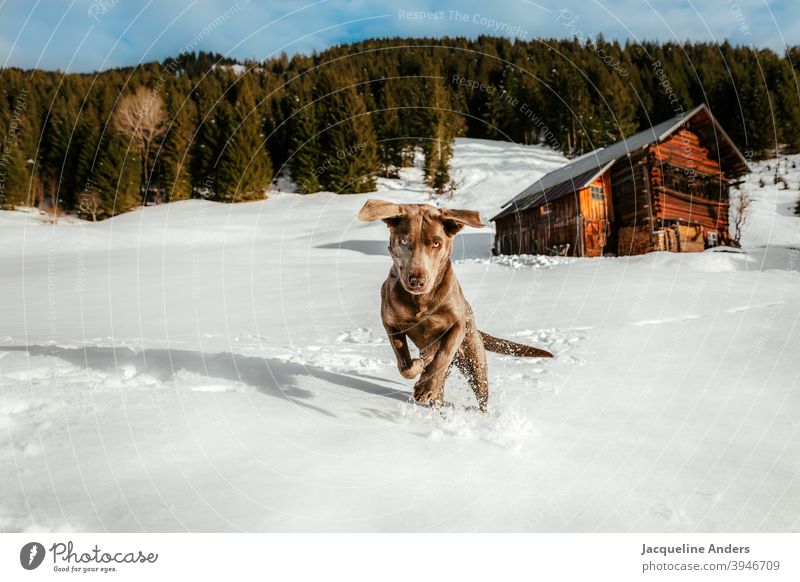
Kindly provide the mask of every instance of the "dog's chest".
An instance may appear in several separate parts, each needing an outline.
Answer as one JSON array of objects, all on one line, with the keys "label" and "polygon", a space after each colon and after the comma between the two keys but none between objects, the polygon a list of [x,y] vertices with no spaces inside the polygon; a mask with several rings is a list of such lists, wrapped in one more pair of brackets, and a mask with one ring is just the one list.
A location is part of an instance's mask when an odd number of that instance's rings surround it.
[{"label": "dog's chest", "polygon": [[418,346],[431,344],[442,337],[461,317],[447,309],[425,310],[405,309],[396,314],[398,327],[405,330],[410,339]]},{"label": "dog's chest", "polygon": [[430,345],[438,340],[459,321],[465,321],[471,317],[471,310],[463,297],[457,284],[440,288],[437,294],[421,300],[410,299],[396,289],[395,281],[390,278],[385,284],[382,308],[382,316],[385,324],[395,329],[402,330],[417,346]]}]

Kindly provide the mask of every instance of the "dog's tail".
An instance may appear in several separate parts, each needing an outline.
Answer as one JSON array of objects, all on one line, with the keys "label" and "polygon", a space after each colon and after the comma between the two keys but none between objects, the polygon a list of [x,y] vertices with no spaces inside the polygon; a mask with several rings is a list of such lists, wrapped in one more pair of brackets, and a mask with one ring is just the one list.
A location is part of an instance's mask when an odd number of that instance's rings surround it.
[{"label": "dog's tail", "polygon": [[492,336],[480,330],[485,349],[491,352],[519,357],[555,357],[548,351]]}]

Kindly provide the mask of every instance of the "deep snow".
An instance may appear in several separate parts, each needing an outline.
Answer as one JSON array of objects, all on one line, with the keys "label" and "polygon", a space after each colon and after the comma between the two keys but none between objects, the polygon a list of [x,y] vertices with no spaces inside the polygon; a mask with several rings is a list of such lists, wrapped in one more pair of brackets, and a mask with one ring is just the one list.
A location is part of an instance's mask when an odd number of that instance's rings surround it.
[{"label": "deep snow", "polygon": [[[490,357],[490,413],[474,412],[472,394],[458,375],[450,379],[445,397],[453,404],[441,414],[409,402],[412,384],[399,376],[380,324],[378,289],[389,268],[384,225],[358,223],[356,213],[369,196],[414,202],[428,199],[417,169],[404,170],[400,181],[381,181],[379,194],[350,196],[275,194],[265,202],[231,205],[194,201],[152,207],[97,224],[67,221],[54,226],[20,212],[0,212],[0,526],[3,530],[142,531],[314,530],[447,531],[800,531],[800,329],[800,219],[782,209],[797,199],[798,172],[789,169],[793,193],[758,185],[758,175],[771,173],[761,163],[743,187],[757,199],[744,241],[747,251],[577,260],[539,257],[489,258],[491,231],[469,230],[458,237],[455,267],[482,330],[553,350],[554,361]],[[565,159],[552,150],[477,140],[458,140],[453,164],[460,191],[448,206],[479,208],[487,219],[503,202]]]}]

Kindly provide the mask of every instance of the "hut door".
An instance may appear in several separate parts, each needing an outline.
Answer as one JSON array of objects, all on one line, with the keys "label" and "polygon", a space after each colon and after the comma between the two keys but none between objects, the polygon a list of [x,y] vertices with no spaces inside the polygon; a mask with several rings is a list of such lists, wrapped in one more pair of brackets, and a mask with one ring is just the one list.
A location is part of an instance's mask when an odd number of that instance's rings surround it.
[{"label": "hut door", "polygon": [[606,239],[608,224],[607,220],[598,220],[584,219],[584,240],[585,256],[602,256],[603,250],[607,243]]},{"label": "hut door", "polygon": [[581,202],[583,218],[582,226],[583,230],[583,242],[584,256],[602,256],[603,250],[607,244],[608,221],[604,186],[601,177],[581,192]]}]

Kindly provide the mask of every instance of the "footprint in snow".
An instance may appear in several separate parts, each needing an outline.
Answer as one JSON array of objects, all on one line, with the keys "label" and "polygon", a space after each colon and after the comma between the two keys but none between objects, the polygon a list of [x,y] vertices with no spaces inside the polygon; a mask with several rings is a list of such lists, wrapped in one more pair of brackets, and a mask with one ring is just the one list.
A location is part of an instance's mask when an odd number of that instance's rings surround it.
[{"label": "footprint in snow", "polygon": [[383,332],[377,333],[368,328],[359,328],[355,330],[345,330],[336,337],[336,341],[342,343],[369,344],[380,344],[388,342]]},{"label": "footprint in snow", "polygon": [[[587,331],[591,328],[578,328],[566,329],[548,328],[550,329],[526,330],[522,330],[511,335],[512,340],[549,350],[558,358],[576,349],[588,336]],[[569,361],[579,361],[573,355]]]}]

